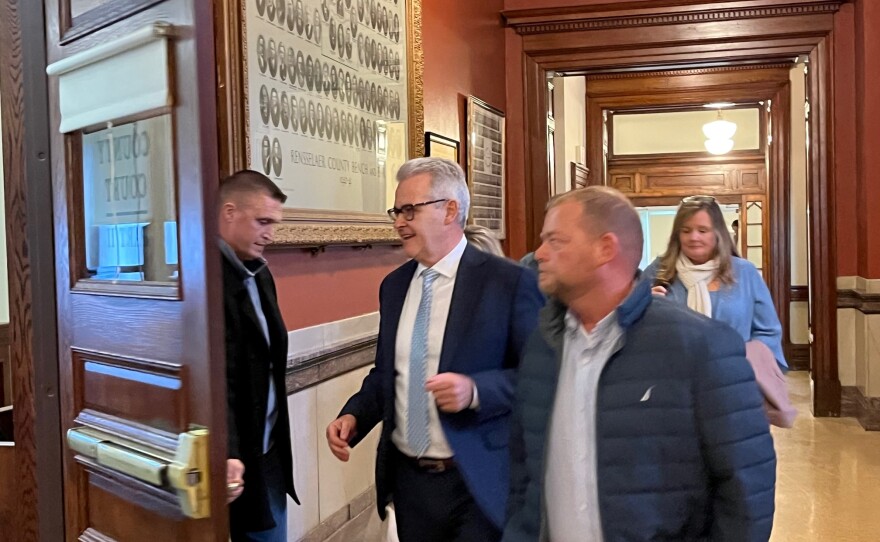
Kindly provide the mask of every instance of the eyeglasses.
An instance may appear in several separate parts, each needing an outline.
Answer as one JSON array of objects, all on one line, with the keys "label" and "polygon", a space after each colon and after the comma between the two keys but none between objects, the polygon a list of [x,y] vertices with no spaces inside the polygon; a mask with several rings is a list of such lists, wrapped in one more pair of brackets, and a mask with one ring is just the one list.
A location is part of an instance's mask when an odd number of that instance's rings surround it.
[{"label": "eyeglasses", "polygon": [[416,208],[436,203],[450,201],[447,199],[438,199],[435,200],[412,204],[406,204],[399,208],[393,207],[387,210],[387,213],[392,220],[395,220],[402,215],[406,221],[410,221],[414,219]]},{"label": "eyeglasses", "polygon": [[715,203],[716,201],[715,197],[706,195],[696,195],[683,198],[681,202],[682,204],[695,203]]}]

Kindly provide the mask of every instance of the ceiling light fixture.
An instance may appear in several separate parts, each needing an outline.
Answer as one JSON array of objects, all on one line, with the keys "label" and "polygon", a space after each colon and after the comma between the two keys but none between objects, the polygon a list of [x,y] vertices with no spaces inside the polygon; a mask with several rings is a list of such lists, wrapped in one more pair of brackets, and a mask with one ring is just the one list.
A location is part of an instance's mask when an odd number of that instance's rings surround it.
[{"label": "ceiling light fixture", "polygon": [[722,114],[720,107],[717,111],[717,119],[703,125],[702,130],[707,139],[704,143],[706,150],[712,154],[717,155],[721,155],[730,152],[735,144],[732,138],[737,129],[737,125],[730,121],[724,120]]}]

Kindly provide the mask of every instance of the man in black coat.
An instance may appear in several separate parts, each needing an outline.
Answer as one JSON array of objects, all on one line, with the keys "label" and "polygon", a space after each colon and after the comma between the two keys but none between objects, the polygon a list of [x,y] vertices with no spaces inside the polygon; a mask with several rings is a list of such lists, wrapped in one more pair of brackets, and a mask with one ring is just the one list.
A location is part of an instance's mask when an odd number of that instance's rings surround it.
[{"label": "man in black coat", "polygon": [[223,267],[226,338],[228,425],[227,487],[230,504],[230,529],[232,542],[249,541],[286,542],[286,494],[298,503],[293,484],[291,447],[286,397],[285,377],[287,350],[287,331],[278,308],[275,284],[261,253],[273,238],[275,225],[281,221],[285,195],[272,181],[258,172],[245,170],[238,172],[223,180],[220,187],[219,228]]}]

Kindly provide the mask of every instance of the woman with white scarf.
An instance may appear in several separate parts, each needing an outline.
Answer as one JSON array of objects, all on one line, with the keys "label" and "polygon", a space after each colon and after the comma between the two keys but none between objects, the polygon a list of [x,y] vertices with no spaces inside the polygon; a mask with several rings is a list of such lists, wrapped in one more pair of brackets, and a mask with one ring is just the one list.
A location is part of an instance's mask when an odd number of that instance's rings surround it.
[{"label": "woman with white scarf", "polygon": [[768,416],[774,425],[790,426],[794,418],[794,412],[788,401],[781,369],[788,369],[782,350],[782,328],[768,289],[761,275],[752,263],[735,255],[734,247],[720,208],[712,196],[691,196],[683,200],[676,214],[667,250],[643,272],[643,280],[650,280],[654,285],[653,292],[711,318],[725,322],[739,333],[746,344],[748,357],[756,373],[757,380],[768,402]]}]

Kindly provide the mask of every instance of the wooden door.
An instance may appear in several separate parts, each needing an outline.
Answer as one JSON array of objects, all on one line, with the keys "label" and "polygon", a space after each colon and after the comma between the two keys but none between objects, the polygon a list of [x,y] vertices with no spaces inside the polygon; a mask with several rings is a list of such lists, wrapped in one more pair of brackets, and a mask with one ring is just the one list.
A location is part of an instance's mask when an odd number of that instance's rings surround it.
[{"label": "wooden door", "polygon": [[65,539],[69,541],[227,541],[225,490],[225,381],[220,274],[213,207],[218,179],[213,14],[212,2],[198,0],[45,0],[54,208],[60,399],[64,466]]}]

